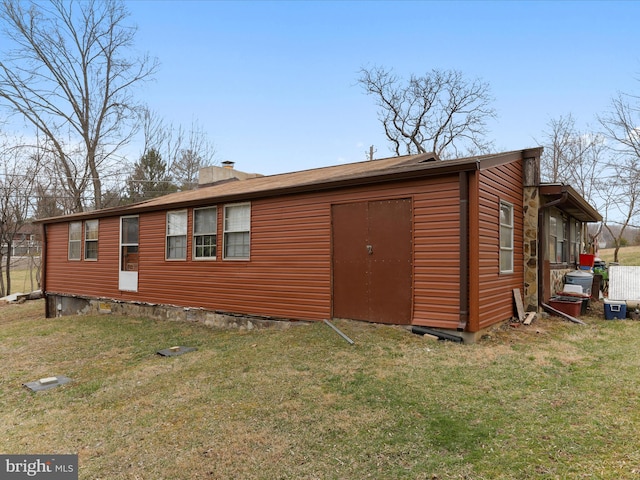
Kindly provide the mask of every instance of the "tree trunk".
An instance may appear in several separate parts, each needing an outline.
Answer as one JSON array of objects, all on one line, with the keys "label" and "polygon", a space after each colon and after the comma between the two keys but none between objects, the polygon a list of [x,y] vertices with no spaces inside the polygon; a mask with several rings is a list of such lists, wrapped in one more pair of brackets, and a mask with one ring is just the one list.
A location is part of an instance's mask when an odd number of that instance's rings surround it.
[{"label": "tree trunk", "polygon": [[6,291],[5,295],[11,295],[11,265],[10,267],[11,257],[12,241],[7,241],[7,251],[5,263],[6,281]]},{"label": "tree trunk", "polygon": [[5,295],[4,272],[4,270],[2,264],[2,256],[0,253],[0,297],[4,297]]}]

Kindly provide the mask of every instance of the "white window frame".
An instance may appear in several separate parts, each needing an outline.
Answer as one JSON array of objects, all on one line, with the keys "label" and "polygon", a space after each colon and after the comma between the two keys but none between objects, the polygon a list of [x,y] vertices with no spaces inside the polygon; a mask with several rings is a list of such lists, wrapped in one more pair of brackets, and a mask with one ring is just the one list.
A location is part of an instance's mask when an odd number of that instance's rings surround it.
[{"label": "white window frame", "polygon": [[[501,274],[514,273],[514,206],[512,203],[501,200],[500,202],[499,217],[499,269]],[[507,209],[509,218],[508,223],[504,223],[502,219],[502,213],[505,208]],[[510,265],[504,265],[503,259],[506,254],[510,259]]]},{"label": "white window frame", "polygon": [[[80,261],[82,258],[82,221],[75,221],[69,222],[68,231],[68,260],[76,261]],[[77,230],[76,230],[72,227],[77,227]]]},{"label": "white window frame", "polygon": [[[208,206],[210,207],[194,208],[193,211],[193,228],[192,255],[194,260],[215,260],[217,257],[218,239],[217,232],[218,206]],[[213,229],[212,231],[204,230],[200,231],[196,231],[198,227],[198,212],[206,211],[207,210],[213,211],[214,220]],[[214,237],[214,245],[197,245],[200,238],[204,240],[207,237]],[[214,248],[214,255],[198,255],[199,250],[206,250],[211,248]]]},{"label": "white window frame", "polygon": [[559,233],[561,239],[562,237],[561,246],[560,244],[561,259],[560,263],[568,263],[569,258],[569,246],[568,235],[567,235],[569,227],[569,223],[566,216],[562,215],[561,220],[561,230]]},{"label": "white window frame", "polygon": [[[140,219],[138,215],[120,217],[120,228],[119,279],[119,290],[137,292],[138,288],[138,274],[140,258],[140,250],[139,246],[140,238]],[[125,223],[129,224],[135,218],[135,236],[129,236],[128,224],[125,227]]]},{"label": "white window frame", "polygon": [[[165,259],[169,261],[183,261],[187,259],[187,244],[188,222],[188,210],[175,210],[166,212],[166,236]],[[175,245],[181,239],[184,245]],[[178,252],[182,253],[177,256]],[[180,219],[179,222],[175,220]]]},{"label": "white window frame", "polygon": [[548,258],[550,263],[553,264],[559,263],[557,261],[558,251],[557,253],[558,243],[557,235],[558,229],[558,223],[559,219],[557,215],[550,214],[548,224],[548,243],[549,247]]},{"label": "white window frame", "polygon": [[[99,229],[99,219],[94,219],[92,220],[86,220],[84,223],[84,257],[85,261],[98,261],[98,251]],[[95,245],[95,257],[90,257],[88,246],[91,245]],[[95,238],[89,238],[89,235],[95,231]],[[89,225],[95,225],[95,230]]]},{"label": "white window frame", "polygon": [[[250,259],[251,243],[251,204],[247,202],[243,203],[229,204],[224,206],[223,221],[223,260],[245,261]],[[239,222],[235,222],[235,224],[231,224],[229,220],[229,212],[240,207],[248,209],[246,217]],[[239,238],[237,234],[242,234],[242,240],[247,239],[246,243],[243,241],[240,245],[230,241],[231,237]],[[235,250],[239,247],[246,251],[239,255]],[[235,251],[230,251],[233,246]]]},{"label": "white window frame", "polygon": [[570,255],[569,262],[573,264],[579,263],[579,256],[581,252],[582,236],[582,232],[581,223],[575,219],[571,219],[570,222],[571,227],[570,238]]},{"label": "white window frame", "polygon": [[548,257],[551,264],[561,265],[569,263],[572,253],[570,250],[573,248],[568,237],[570,222],[567,216],[558,210],[549,213],[548,229],[549,243],[549,251]]}]

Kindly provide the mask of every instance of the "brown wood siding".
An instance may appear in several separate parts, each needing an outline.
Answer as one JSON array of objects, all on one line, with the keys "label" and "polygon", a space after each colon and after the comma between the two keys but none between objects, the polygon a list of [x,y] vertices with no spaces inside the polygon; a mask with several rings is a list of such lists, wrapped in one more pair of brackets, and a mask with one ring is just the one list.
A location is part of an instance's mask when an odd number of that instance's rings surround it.
[{"label": "brown wood siding", "polygon": [[459,316],[459,188],[457,175],[346,189],[337,191],[301,194],[251,201],[251,257],[249,261],[222,259],[223,232],[222,228],[223,204],[218,204],[218,255],[215,261],[191,260],[193,209],[189,208],[187,261],[165,260],[165,211],[140,214],[140,244],[139,283],[138,292],[122,292],[118,290],[119,217],[100,218],[99,239],[99,258],[97,262],[67,260],[67,223],[48,225],[47,288],[49,292],[72,294],[190,307],[200,307],[214,310],[286,318],[318,320],[331,317],[331,204],[386,199],[411,198],[413,202],[414,237],[414,299],[412,324],[455,329]]},{"label": "brown wood siding", "polygon": [[[478,214],[477,233],[472,232],[471,238],[477,238],[477,242],[471,241],[470,245],[472,249],[471,257],[475,259],[478,285],[471,290],[476,290],[477,305],[472,309],[477,317],[477,328],[481,329],[500,321],[510,318],[513,314],[513,289],[518,288],[523,291],[524,277],[523,254],[523,209],[522,162],[518,161],[480,172],[476,187],[478,196],[476,202]],[[501,199],[513,204],[514,228],[514,273],[501,274],[499,270],[499,257],[500,203]]]},{"label": "brown wood siding", "polygon": [[413,324],[418,325],[448,328],[456,328],[458,322],[460,309],[460,260],[459,187],[457,175],[445,178],[434,179],[427,188],[414,197],[414,315]]},{"label": "brown wood siding", "polygon": [[[115,218],[101,218],[99,222],[98,261],[84,261],[84,247],[81,261],[74,261],[68,260],[67,248],[68,244],[68,223],[52,224],[47,226],[46,285],[47,290],[62,293],[80,294],[90,296],[106,296],[118,298],[118,254],[119,220]],[[115,284],[115,289],[111,287]]]}]

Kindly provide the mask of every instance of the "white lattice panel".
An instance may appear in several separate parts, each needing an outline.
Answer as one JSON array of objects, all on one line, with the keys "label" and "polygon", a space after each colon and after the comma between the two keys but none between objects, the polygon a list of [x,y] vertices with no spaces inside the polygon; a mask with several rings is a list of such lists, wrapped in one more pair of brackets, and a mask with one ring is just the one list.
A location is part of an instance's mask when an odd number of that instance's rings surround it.
[{"label": "white lattice panel", "polygon": [[609,299],[626,301],[631,300],[640,300],[640,266],[618,266],[614,265],[609,267],[608,271],[609,275],[609,282],[608,295]]}]

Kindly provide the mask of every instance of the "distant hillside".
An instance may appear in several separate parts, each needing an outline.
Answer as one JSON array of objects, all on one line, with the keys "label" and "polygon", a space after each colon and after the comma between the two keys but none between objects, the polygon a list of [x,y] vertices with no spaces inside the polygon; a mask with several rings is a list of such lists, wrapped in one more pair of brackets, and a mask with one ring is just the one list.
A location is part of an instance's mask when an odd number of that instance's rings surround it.
[{"label": "distant hillside", "polygon": [[[632,265],[636,266],[640,265],[640,246],[628,246],[620,248],[618,256],[619,258],[619,263],[622,265]],[[599,257],[608,263],[613,261],[614,251],[613,247],[606,249],[601,249],[599,252]]]}]

